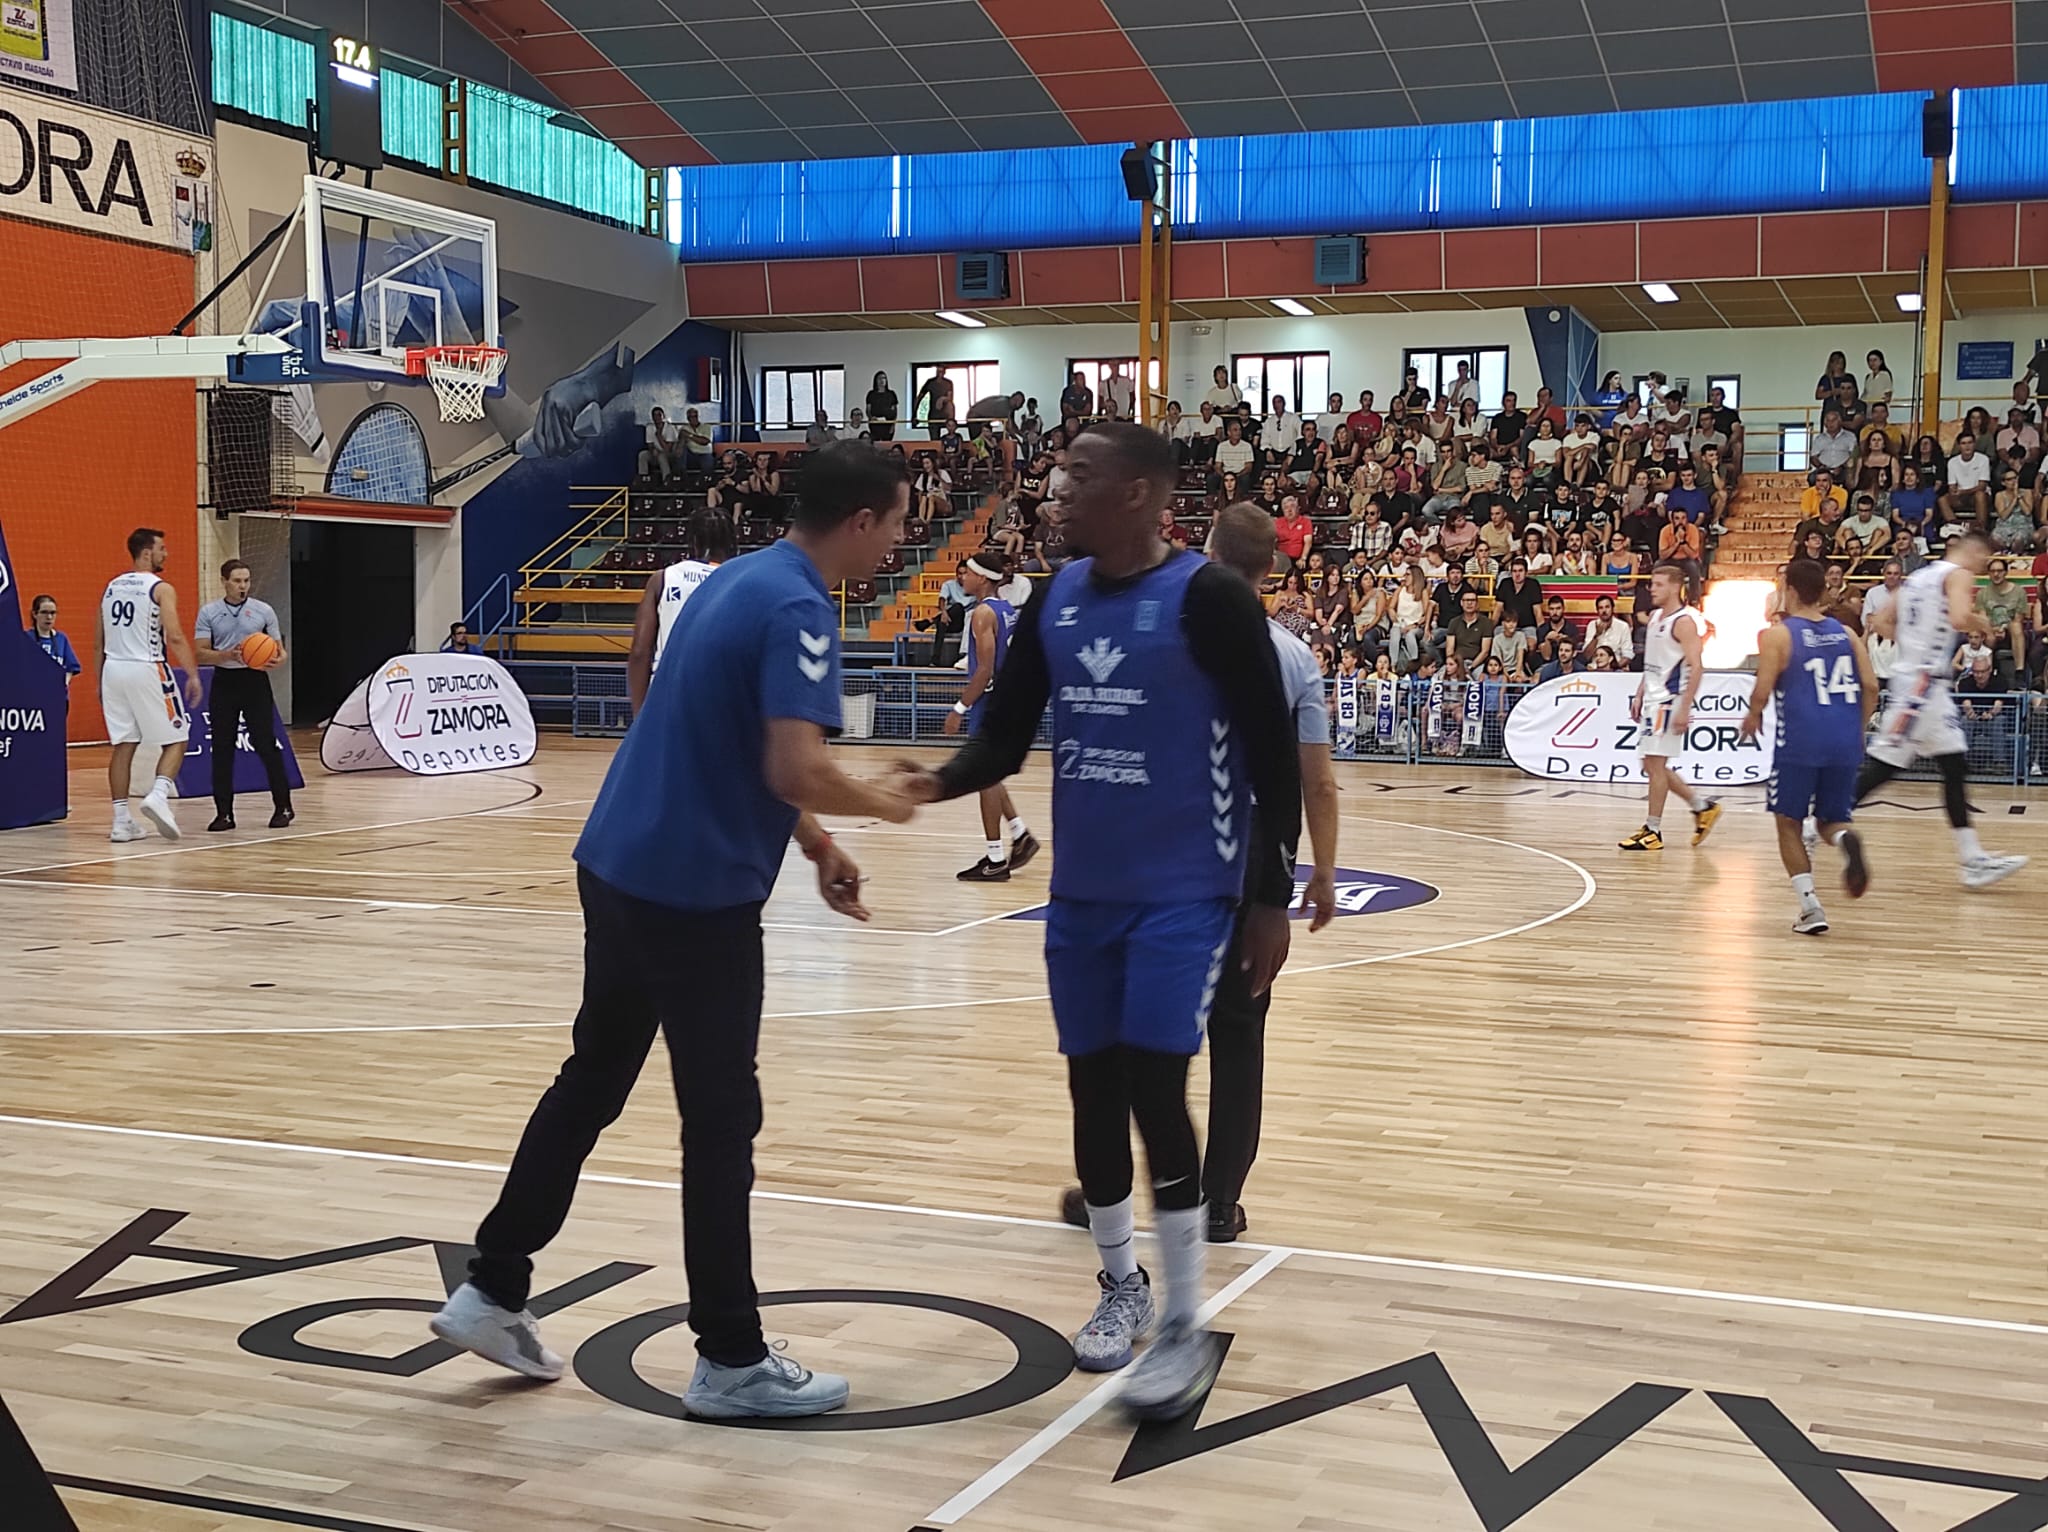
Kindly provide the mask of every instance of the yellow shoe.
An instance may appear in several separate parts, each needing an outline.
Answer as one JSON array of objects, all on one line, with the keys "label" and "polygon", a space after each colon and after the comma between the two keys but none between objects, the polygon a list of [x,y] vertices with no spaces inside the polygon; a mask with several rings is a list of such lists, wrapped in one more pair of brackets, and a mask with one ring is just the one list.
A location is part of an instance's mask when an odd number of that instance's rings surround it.
[{"label": "yellow shoe", "polygon": [[1709,799],[1704,807],[1695,812],[1694,817],[1695,826],[1691,844],[1697,848],[1708,836],[1724,811],[1720,801]]},{"label": "yellow shoe", "polygon": [[1664,842],[1659,832],[1651,829],[1646,825],[1618,843],[1619,849],[1627,851],[1659,851],[1664,849]]}]

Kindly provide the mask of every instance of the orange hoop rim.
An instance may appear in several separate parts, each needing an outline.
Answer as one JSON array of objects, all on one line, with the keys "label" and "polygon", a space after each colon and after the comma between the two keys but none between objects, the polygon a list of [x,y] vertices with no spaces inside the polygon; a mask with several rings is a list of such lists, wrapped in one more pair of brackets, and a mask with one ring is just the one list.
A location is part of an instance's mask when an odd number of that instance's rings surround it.
[{"label": "orange hoop rim", "polygon": [[408,376],[421,376],[429,373],[431,364],[436,362],[483,372],[494,361],[507,356],[506,348],[481,345],[445,345],[441,346],[408,348],[405,354],[405,369]]}]

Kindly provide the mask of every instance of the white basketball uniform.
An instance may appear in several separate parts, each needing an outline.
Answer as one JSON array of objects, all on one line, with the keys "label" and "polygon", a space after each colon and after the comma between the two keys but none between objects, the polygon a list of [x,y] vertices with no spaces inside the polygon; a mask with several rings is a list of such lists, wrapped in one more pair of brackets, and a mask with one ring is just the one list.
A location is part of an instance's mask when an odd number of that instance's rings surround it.
[{"label": "white basketball uniform", "polygon": [[1677,624],[1687,618],[1703,639],[1707,628],[1702,612],[1683,605],[1669,614],[1659,613],[1651,617],[1644,634],[1643,705],[1638,750],[1642,755],[1675,758],[1684,752],[1685,736],[1675,728],[1677,705],[1687,682],[1685,653],[1678,636]]},{"label": "white basketball uniform", "polygon": [[101,680],[101,701],[111,741],[116,745],[131,743],[160,748],[183,741],[189,736],[189,721],[177,682],[166,660],[161,611],[155,595],[162,579],[151,573],[131,570],[110,580],[102,599],[101,628],[104,659]]},{"label": "white basketball uniform", "polygon": [[708,562],[686,559],[669,565],[662,573],[662,586],[658,606],[658,631],[653,669],[657,670],[675,622],[687,600],[718,566]]},{"label": "white basketball uniform", "polygon": [[1967,744],[1951,689],[1952,665],[1959,637],[1951,623],[1945,581],[1958,566],[1944,559],[1927,565],[1907,578],[1896,596],[1896,650],[1882,722],[1869,748],[1872,756],[1902,769],[1922,758],[1964,754]]}]

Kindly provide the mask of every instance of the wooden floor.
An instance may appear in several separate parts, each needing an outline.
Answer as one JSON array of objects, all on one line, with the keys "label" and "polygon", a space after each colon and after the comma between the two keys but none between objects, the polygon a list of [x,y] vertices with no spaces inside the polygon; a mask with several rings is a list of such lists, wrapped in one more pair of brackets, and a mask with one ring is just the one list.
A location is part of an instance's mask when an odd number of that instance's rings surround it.
[{"label": "wooden floor", "polygon": [[[955,883],[980,840],[970,805],[944,805],[908,827],[844,826],[869,878],[872,928],[835,921],[795,864],[773,903],[755,1253],[771,1331],[807,1363],[850,1375],[856,1412],[803,1430],[743,1430],[676,1419],[687,1368],[673,1108],[657,1068],[598,1150],[567,1231],[539,1268],[570,1378],[534,1389],[429,1342],[423,1328],[565,1043],[581,967],[569,853],[609,749],[552,738],[528,771],[449,781],[314,776],[292,831],[204,835],[205,804],[184,804],[185,841],[110,847],[94,761],[78,759],[72,823],[0,836],[0,1392],[84,1528],[170,1532],[747,1528],[778,1532],[906,1532],[913,1528],[1612,1532],[2048,1528],[2048,1034],[2040,961],[2044,864],[1983,895],[1960,890],[1933,788],[1902,785],[1866,818],[1877,887],[1819,941],[1790,934],[1793,909],[1759,799],[1742,797],[1708,846],[1631,860],[1612,848],[1642,813],[1629,793],[1551,787],[1499,771],[1343,767],[1345,879],[1361,911],[1298,943],[1272,1015],[1266,1143],[1247,1195],[1252,1235],[1213,1254],[1210,1303],[1231,1350],[1200,1420],[1134,1432],[1100,1379],[1069,1372],[1062,1342],[1091,1306],[1093,1250],[1050,1216],[1070,1172],[1067,1113],[1038,954],[1044,863],[1004,887]],[[2047,803],[1979,789],[1986,843],[2048,859]],[[1042,827],[1047,779],[1037,760],[1018,797]]]}]

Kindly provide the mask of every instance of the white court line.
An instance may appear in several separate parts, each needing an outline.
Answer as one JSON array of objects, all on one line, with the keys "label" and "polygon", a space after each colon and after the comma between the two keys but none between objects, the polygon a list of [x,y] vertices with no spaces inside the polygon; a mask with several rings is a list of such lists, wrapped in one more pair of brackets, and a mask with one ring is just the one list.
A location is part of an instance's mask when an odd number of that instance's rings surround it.
[{"label": "white court line", "polygon": [[544,869],[468,869],[457,871],[422,871],[400,870],[387,867],[326,867],[288,866],[278,870],[287,873],[342,877],[390,878],[396,880],[416,879],[483,878],[536,878],[554,881],[564,881],[574,876],[575,866],[572,862]]},{"label": "white court line", "polygon": [[[2048,1323],[2004,1320],[1831,1301],[1559,1273],[1420,1258],[1395,1257],[1240,1240],[1237,1247],[1272,1254],[1421,1272],[1562,1286],[1976,1330],[2048,1337]],[[507,1173],[507,1165],[346,1148],[6,1114],[0,1114],[0,1125],[138,1138],[501,1175]],[[755,1189],[750,1195],[759,1200],[1015,1227],[1043,1228],[1080,1235],[1062,1221],[908,1204],[896,1204]],[[630,1177],[583,1171],[580,1181],[676,1192],[682,1188],[679,1180]]]},{"label": "white court line", "polygon": [[[1128,1376],[1128,1368],[1109,1377],[1009,1455],[925,1518],[928,1523],[942,1527],[960,1520],[1042,1458],[1109,1404],[1122,1390]],[[1198,1310],[1198,1322],[1205,1324],[1289,1258],[1290,1251],[1270,1248],[1256,1263],[1230,1282]]]}]

